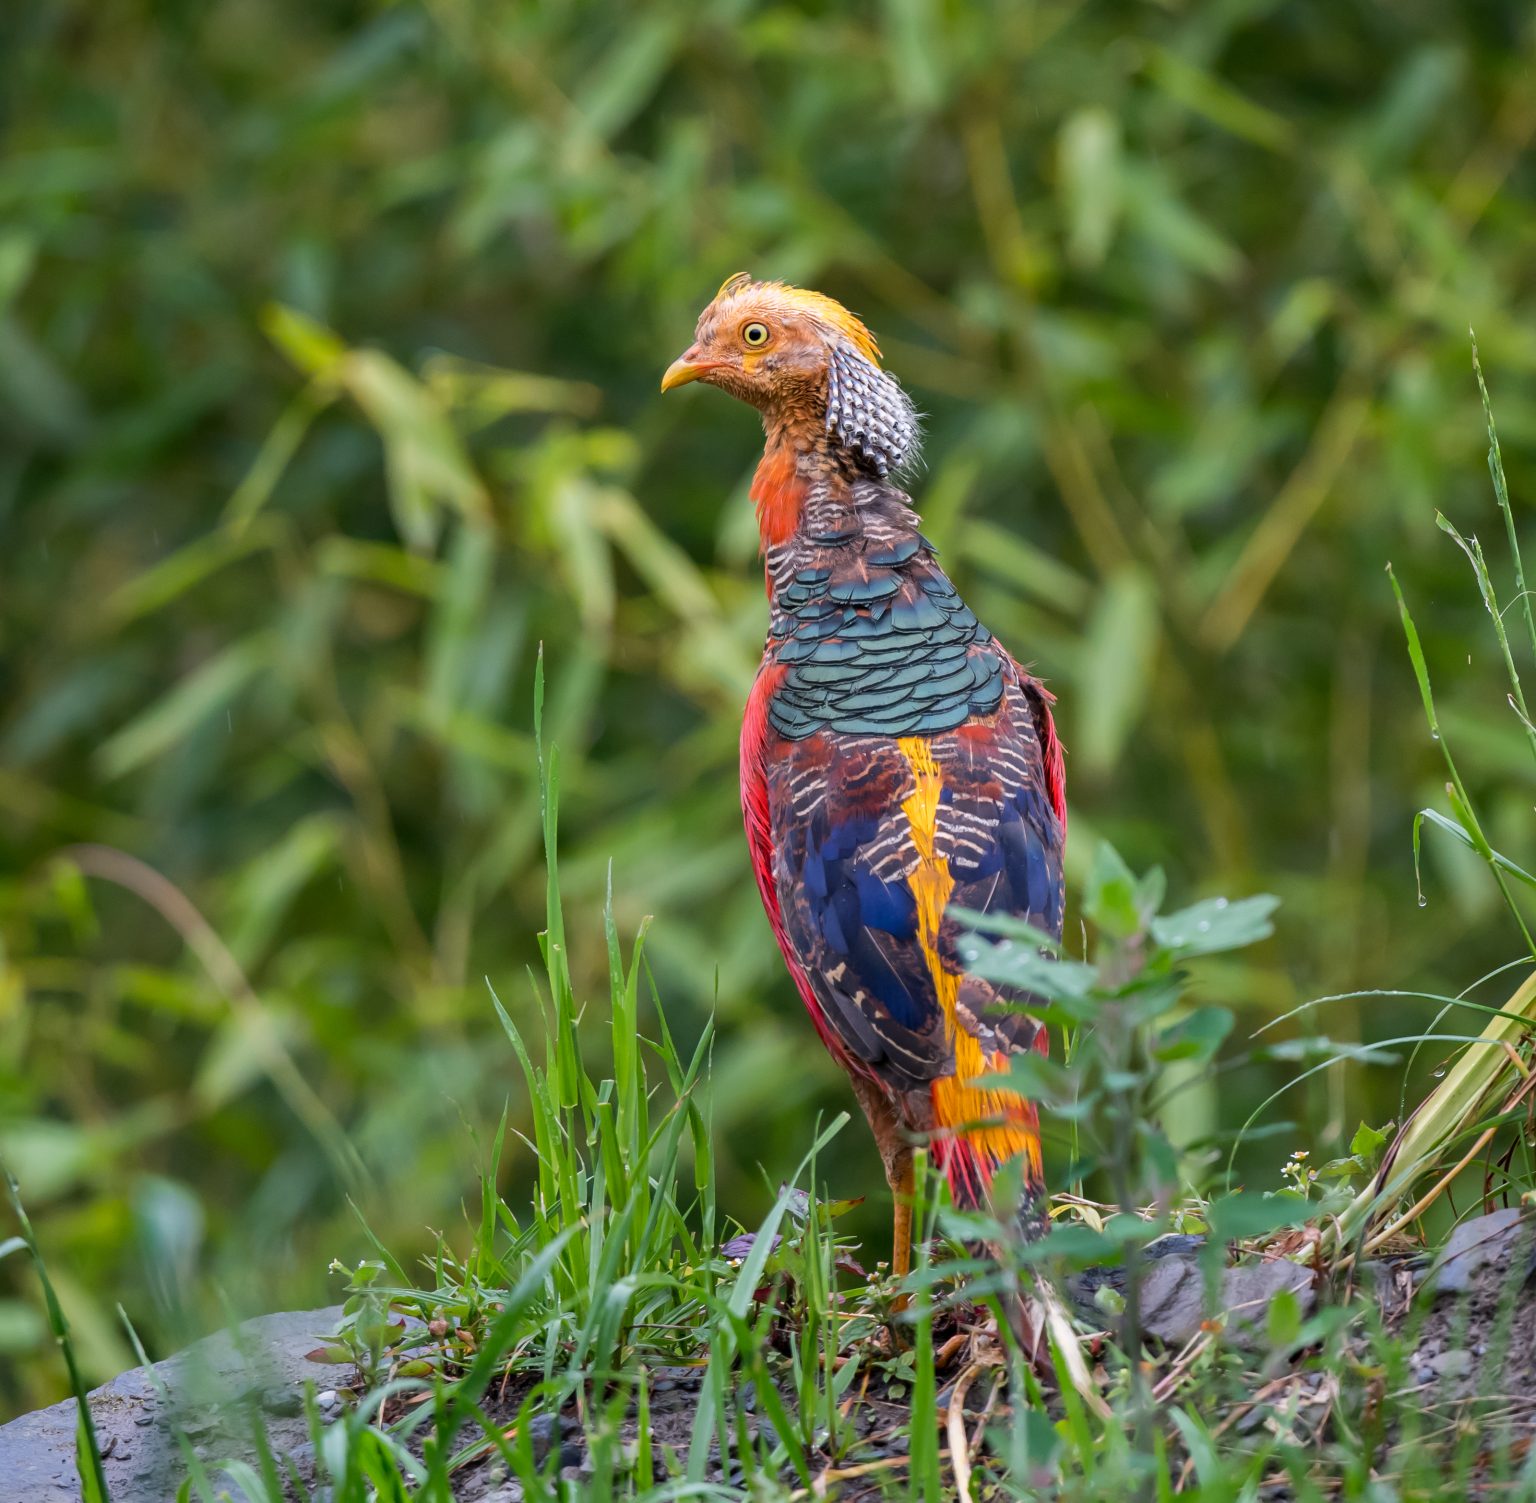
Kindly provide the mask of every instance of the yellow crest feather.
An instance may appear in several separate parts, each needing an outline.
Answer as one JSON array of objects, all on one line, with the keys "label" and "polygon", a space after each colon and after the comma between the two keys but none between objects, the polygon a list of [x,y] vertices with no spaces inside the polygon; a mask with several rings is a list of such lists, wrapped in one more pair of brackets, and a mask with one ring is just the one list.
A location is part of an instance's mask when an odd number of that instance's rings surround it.
[{"label": "yellow crest feather", "polygon": [[747,272],[736,272],[726,279],[712,301],[714,307],[749,293],[766,307],[786,313],[803,313],[825,327],[842,335],[868,360],[879,369],[882,362],[880,349],[872,333],[859,318],[831,297],[816,291],[797,287],[780,281],[757,282]]},{"label": "yellow crest feather", "polygon": [[721,285],[712,301],[718,302],[722,298],[735,293],[752,284],[753,280],[749,272],[740,271],[729,275]]}]

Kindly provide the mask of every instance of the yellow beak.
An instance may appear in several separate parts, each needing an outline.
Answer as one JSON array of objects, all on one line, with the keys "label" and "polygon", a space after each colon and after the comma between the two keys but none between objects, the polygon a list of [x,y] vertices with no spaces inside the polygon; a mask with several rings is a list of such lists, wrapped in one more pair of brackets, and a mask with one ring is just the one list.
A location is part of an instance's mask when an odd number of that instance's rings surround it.
[{"label": "yellow beak", "polygon": [[701,360],[697,347],[692,347],[668,367],[661,380],[661,389],[663,393],[697,380],[707,372],[718,367],[719,362]]}]

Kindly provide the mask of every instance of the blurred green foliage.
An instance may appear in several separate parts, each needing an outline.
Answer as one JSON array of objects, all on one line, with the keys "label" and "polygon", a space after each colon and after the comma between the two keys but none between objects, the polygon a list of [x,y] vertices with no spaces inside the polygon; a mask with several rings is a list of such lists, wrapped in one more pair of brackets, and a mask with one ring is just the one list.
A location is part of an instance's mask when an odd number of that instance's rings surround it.
[{"label": "blurred green foliage", "polygon": [[[1204,978],[1206,992],[1254,1024],[1316,991],[1462,985],[1519,951],[1475,856],[1428,830],[1425,911],[1416,904],[1409,820],[1442,789],[1382,565],[1391,558],[1418,617],[1441,705],[1494,845],[1529,855],[1529,754],[1463,558],[1433,523],[1437,506],[1465,532],[1497,526],[1466,331],[1477,328],[1519,517],[1536,489],[1532,35],[1528,7],[1211,0],[1020,4],[368,0],[45,0],[0,22],[0,1132],[92,1371],[127,1363],[118,1299],[157,1351],[233,1309],[321,1302],[327,1259],[359,1251],[347,1193],[402,1253],[451,1232],[505,1099],[527,1120],[481,977],[527,1022],[543,895],[529,710],[536,644],[547,648],[547,736],[561,746],[572,970],[601,996],[601,904],[610,868],[622,928],[657,917],[646,951],[673,1020],[719,1015],[712,1094],[727,1212],[752,1219],[844,1086],[799,1016],[750,882],[736,807],[735,728],[766,618],[745,485],[759,442],[753,414],[710,392],[658,398],[656,381],[722,277],[741,268],[820,286],[864,315],[929,418],[928,470],[914,487],[931,535],[988,625],[1060,691],[1078,862],[1104,833],[1139,867],[1164,863],[1176,892],[1280,893],[1277,938]],[[0,1411],[54,1397],[62,1374],[16,1259],[0,1281]],[[1399,1081],[1382,1069],[1321,1084],[1294,1139],[1319,1145],[1396,1111]],[[1334,1038],[1402,1033],[1431,1007],[1361,999],[1314,1015]],[[829,1171],[840,1193],[881,1184],[872,1150],[848,1132]],[[1232,1126],[1257,1093],[1208,1090],[1185,1127]]]}]

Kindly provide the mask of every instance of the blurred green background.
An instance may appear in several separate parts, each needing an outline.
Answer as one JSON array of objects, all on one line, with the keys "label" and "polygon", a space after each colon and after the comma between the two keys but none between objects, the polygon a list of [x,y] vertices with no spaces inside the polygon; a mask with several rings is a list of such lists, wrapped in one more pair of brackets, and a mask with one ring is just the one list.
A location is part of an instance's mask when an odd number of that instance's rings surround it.
[{"label": "blurred green background", "polygon": [[[735,730],[766,620],[746,485],[760,442],[754,414],[713,392],[658,397],[657,380],[722,277],[740,268],[820,286],[864,315],[929,418],[928,468],[914,487],[931,535],[979,614],[1060,692],[1077,872],[1101,835],[1137,865],[1165,864],[1175,897],[1273,890],[1285,898],[1275,941],[1204,981],[1247,1028],[1312,995],[1361,987],[1459,988],[1519,951],[1487,876],[1433,833],[1416,902],[1411,814],[1443,796],[1383,565],[1399,572],[1494,843],[1529,852],[1529,765],[1470,574],[1433,514],[1498,538],[1467,330],[1477,329],[1519,512],[1536,489],[1532,35],[1528,5],[1239,0],[1074,3],[422,0],[43,0],[0,21],[0,1131],[95,1377],[131,1361],[114,1309],[120,1300],[158,1353],[222,1317],[333,1298],[326,1262],[368,1252],[345,1194],[403,1256],[453,1237],[504,1101],[523,1109],[482,978],[527,1022],[542,900],[531,729],[534,654],[545,643],[575,969],[602,996],[601,906],[609,867],[622,931],[655,916],[647,953],[679,1034],[719,1016],[712,1091],[729,1210],[747,1220],[847,1090],[804,1024],[760,912],[738,825]],[[1293,1133],[1254,1144],[1242,1164],[1270,1184],[1284,1152],[1396,1114],[1396,1070],[1335,1071],[1292,1101]],[[0,1416],[57,1396],[62,1377],[21,1258],[0,1263]],[[1412,1031],[1431,1003],[1368,997],[1322,1009],[1311,1024],[1342,1040]],[[1284,1073],[1275,1065],[1191,1095],[1186,1126],[1234,1126]],[[862,1129],[843,1134],[831,1175],[843,1194],[882,1184]]]}]

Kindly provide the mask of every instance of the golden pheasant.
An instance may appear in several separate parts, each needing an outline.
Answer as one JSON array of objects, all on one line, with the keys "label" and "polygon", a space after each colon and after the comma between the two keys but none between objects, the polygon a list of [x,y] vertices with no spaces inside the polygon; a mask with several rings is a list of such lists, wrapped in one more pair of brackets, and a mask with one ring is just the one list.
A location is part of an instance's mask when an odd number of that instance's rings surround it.
[{"label": "golden pheasant", "polygon": [[754,406],[762,413],[767,445],[752,484],[771,606],[767,642],[741,735],[741,791],[750,856],[770,924],[818,1035],[848,1075],[875,1136],[896,1204],[893,1267],[901,1275],[910,1267],[912,1145],[926,1141],[960,1208],[986,1206],[1000,1164],[1022,1158],[1025,1230],[1038,1228],[1043,1190],[1037,1110],[1022,1097],[980,1084],[1018,1052],[1047,1047],[1043,1025],[998,1005],[1014,999],[964,968],[950,907],[1017,916],[1055,937],[1061,933],[1066,816],[1063,763],[1046,692],[983,627],[942,570],[897,479],[918,456],[919,419],[864,324],[836,301],[818,293],[738,274],[727,281],[699,317],[693,345],[664,373],[662,391],[703,380]]}]

